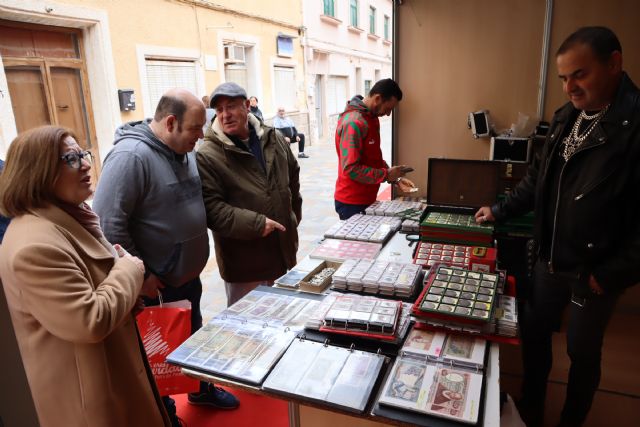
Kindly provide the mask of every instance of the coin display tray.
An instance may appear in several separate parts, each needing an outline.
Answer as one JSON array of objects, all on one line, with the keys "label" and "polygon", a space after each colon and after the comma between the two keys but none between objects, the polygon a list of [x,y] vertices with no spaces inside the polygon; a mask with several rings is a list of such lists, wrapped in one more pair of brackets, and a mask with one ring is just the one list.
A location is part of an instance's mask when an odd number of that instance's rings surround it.
[{"label": "coin display tray", "polygon": [[463,268],[469,268],[472,249],[470,246],[447,244],[426,242],[419,242],[414,259],[415,264],[421,265],[425,268],[431,268],[433,265],[443,263],[452,266]]},{"label": "coin display tray", "polygon": [[470,214],[435,212],[429,212],[421,225],[424,227],[451,228],[457,228],[477,232],[490,234],[493,230],[493,225],[489,224],[477,224],[474,215]]},{"label": "coin display tray", "polygon": [[329,238],[381,243],[386,241],[395,232],[400,228],[401,222],[400,218],[356,214],[347,220],[338,222],[324,233],[324,237]]},{"label": "coin display tray", "polygon": [[345,240],[329,239],[325,239],[308,255],[312,258],[318,258],[332,261],[341,262],[350,259],[375,259],[379,253],[382,247],[381,243],[364,242]]},{"label": "coin display tray", "polygon": [[421,202],[416,201],[394,200],[387,200],[383,201],[376,201],[365,210],[366,215],[389,216],[402,216],[402,213],[410,209],[424,210],[426,208],[426,204]]},{"label": "coin display tray", "polygon": [[477,321],[488,322],[491,318],[492,309],[496,295],[496,288],[499,276],[493,273],[485,273],[475,272],[463,269],[440,266],[435,274],[430,275],[427,289],[419,306],[419,311],[436,313],[443,315],[470,319]]},{"label": "coin display tray", "polygon": [[372,261],[368,260],[346,260],[337,270],[332,277],[332,289],[341,290],[347,290],[374,294],[393,295],[401,297],[408,297],[413,294],[419,277],[420,267],[414,264],[400,263],[381,260]]}]

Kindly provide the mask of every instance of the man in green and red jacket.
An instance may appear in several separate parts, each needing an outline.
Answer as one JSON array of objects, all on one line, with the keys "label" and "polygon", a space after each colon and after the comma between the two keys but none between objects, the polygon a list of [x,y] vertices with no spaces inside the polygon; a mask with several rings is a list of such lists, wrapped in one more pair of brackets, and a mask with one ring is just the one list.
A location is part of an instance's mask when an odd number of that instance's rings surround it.
[{"label": "man in green and red jacket", "polygon": [[402,176],[412,169],[405,165],[389,167],[382,157],[380,142],[380,125],[378,117],[389,115],[402,98],[402,91],[393,79],[384,79],[377,82],[366,97],[356,96],[350,100],[345,110],[339,117],[336,130],[335,141],[339,162],[339,168],[334,197],[336,210],[342,221],[363,211],[376,200],[381,182],[397,183],[402,191],[407,191],[415,185],[410,181]]}]

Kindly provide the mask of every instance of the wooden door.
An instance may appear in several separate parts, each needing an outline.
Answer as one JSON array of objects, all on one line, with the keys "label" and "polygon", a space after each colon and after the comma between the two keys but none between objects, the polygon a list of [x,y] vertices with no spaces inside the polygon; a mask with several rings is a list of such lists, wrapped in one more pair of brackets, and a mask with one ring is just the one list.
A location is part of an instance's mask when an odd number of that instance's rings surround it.
[{"label": "wooden door", "polygon": [[49,124],[63,126],[72,129],[77,137],[77,142],[83,149],[91,151],[94,162],[93,170],[96,178],[99,172],[100,161],[87,81],[86,67],[81,46],[82,33],[78,30],[55,27],[48,27],[0,20],[0,53],[2,57],[18,133],[39,126]]},{"label": "wooden door", "polygon": [[11,95],[11,102],[16,122],[16,126],[19,133],[34,127],[51,124],[52,120],[49,111],[43,69],[39,66],[21,65],[23,66],[6,67],[5,70],[9,91]]},{"label": "wooden door", "polygon": [[55,67],[50,67],[50,76],[52,85],[53,99],[53,103],[58,124],[74,130],[78,139],[79,145],[84,149],[90,148],[92,144],[87,129],[87,116],[84,101],[84,96],[81,83],[80,70],[71,68]]}]

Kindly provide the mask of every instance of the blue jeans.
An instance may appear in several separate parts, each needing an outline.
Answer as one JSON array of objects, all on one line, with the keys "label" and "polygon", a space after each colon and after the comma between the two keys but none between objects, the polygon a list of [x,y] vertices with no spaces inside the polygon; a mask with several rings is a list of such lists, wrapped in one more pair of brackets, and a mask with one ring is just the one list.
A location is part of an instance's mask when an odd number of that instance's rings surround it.
[{"label": "blue jeans", "polygon": [[360,205],[356,204],[348,204],[344,203],[334,200],[335,204],[335,211],[338,213],[340,220],[347,220],[352,216],[359,213],[363,213],[366,208],[370,206],[370,204],[364,204]]}]

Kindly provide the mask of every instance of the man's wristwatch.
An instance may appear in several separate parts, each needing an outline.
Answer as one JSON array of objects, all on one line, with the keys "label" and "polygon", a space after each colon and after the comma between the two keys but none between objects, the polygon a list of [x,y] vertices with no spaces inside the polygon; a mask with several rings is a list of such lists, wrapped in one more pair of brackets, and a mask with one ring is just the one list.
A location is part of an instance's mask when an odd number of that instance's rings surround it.
[{"label": "man's wristwatch", "polygon": [[386,182],[390,184],[394,184],[399,182],[401,178],[402,177],[398,177],[395,181],[394,179],[393,181],[389,179],[389,174],[390,168],[386,170],[387,173],[387,177]]}]

